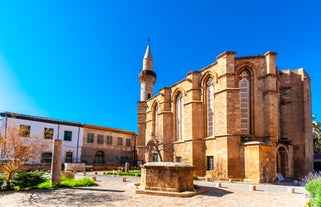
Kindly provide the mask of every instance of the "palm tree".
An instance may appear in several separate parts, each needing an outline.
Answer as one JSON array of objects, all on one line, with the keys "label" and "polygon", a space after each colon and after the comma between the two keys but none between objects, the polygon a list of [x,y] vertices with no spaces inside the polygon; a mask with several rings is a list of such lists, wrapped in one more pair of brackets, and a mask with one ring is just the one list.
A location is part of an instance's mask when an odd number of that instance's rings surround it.
[{"label": "palm tree", "polygon": [[312,122],[313,126],[313,131],[312,131],[314,147],[314,152],[317,154],[321,154],[321,122],[314,121]]}]

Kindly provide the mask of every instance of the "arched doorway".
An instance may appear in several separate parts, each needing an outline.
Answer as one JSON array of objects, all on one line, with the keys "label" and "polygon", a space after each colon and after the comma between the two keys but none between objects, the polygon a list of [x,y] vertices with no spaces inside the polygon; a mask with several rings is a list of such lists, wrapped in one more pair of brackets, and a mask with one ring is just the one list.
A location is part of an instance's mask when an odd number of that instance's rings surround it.
[{"label": "arched doorway", "polygon": [[284,176],[282,177],[288,178],[290,177],[289,170],[289,158],[287,149],[283,146],[281,146],[278,148],[277,155],[277,172],[282,174]]},{"label": "arched doorway", "polygon": [[98,163],[104,163],[104,152],[102,151],[97,151],[95,155],[95,161],[93,162]]},{"label": "arched doorway", "polygon": [[146,147],[147,150],[146,151],[148,155],[147,154],[148,158],[148,161],[151,162],[155,162],[162,161],[162,158],[160,150],[160,145],[161,145],[157,139],[153,139],[149,141]]}]

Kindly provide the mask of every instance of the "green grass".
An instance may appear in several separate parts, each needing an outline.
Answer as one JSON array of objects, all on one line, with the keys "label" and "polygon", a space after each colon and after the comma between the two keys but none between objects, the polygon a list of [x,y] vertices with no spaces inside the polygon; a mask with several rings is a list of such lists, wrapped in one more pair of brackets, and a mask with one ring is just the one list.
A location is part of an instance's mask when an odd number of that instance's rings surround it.
[{"label": "green grass", "polygon": [[56,189],[60,187],[66,187],[70,188],[75,187],[82,187],[93,186],[97,186],[97,182],[96,184],[92,179],[88,178],[83,178],[75,180],[76,179],[68,179],[64,177],[61,177],[61,180],[60,185],[55,185],[51,186],[50,183],[50,179],[48,179],[44,182],[38,185],[37,188],[40,189]]},{"label": "green grass", "polygon": [[119,172],[115,171],[114,173],[112,172],[108,172],[105,174],[110,175],[114,175],[129,176],[137,176],[135,175],[141,176],[141,171],[139,170],[131,170],[133,171],[125,172]]}]

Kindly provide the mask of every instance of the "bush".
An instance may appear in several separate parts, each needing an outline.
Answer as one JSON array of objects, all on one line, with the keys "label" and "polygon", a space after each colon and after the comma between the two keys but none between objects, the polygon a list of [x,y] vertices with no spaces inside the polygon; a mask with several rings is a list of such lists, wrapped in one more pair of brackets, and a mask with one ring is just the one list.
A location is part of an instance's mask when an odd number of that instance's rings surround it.
[{"label": "bush", "polygon": [[321,179],[321,171],[317,172],[318,171],[311,171],[313,172],[309,172],[305,177],[300,180],[299,184],[302,186],[304,186],[311,181],[317,179]]},{"label": "bush", "polygon": [[42,171],[29,171],[31,172],[19,171],[15,176],[13,182],[15,188],[18,189],[27,189],[25,188],[31,189],[35,187],[39,184],[44,182],[46,180],[44,177],[44,172]]},{"label": "bush", "polygon": [[307,183],[305,188],[309,193],[310,195],[309,206],[321,206],[321,178],[317,178],[312,180]]},{"label": "bush", "polygon": [[2,186],[4,183],[3,175],[1,173],[0,176],[0,191],[2,188]]}]

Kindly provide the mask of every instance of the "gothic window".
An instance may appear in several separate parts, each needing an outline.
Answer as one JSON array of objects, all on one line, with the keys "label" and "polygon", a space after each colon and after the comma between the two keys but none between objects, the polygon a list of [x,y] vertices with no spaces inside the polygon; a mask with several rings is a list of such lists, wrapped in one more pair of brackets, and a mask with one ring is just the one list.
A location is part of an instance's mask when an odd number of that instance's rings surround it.
[{"label": "gothic window", "polygon": [[153,115],[153,133],[156,137],[158,134],[157,134],[158,132],[157,128],[158,122],[158,105],[156,104],[154,108]]},{"label": "gothic window", "polygon": [[207,170],[214,170],[214,157],[212,156],[207,156]]},{"label": "gothic window", "polygon": [[207,117],[207,135],[209,136],[213,136],[214,132],[214,91],[213,80],[211,77],[207,82]]},{"label": "gothic window", "polygon": [[177,140],[182,140],[183,136],[183,129],[184,125],[183,116],[184,118],[183,109],[184,111],[183,104],[183,97],[181,93],[177,96],[176,101],[176,132]]},{"label": "gothic window", "polygon": [[240,103],[241,127],[241,134],[250,134],[250,112],[251,108],[250,103],[250,95],[251,83],[250,79],[251,77],[249,71],[245,70],[239,76],[240,99]]}]

